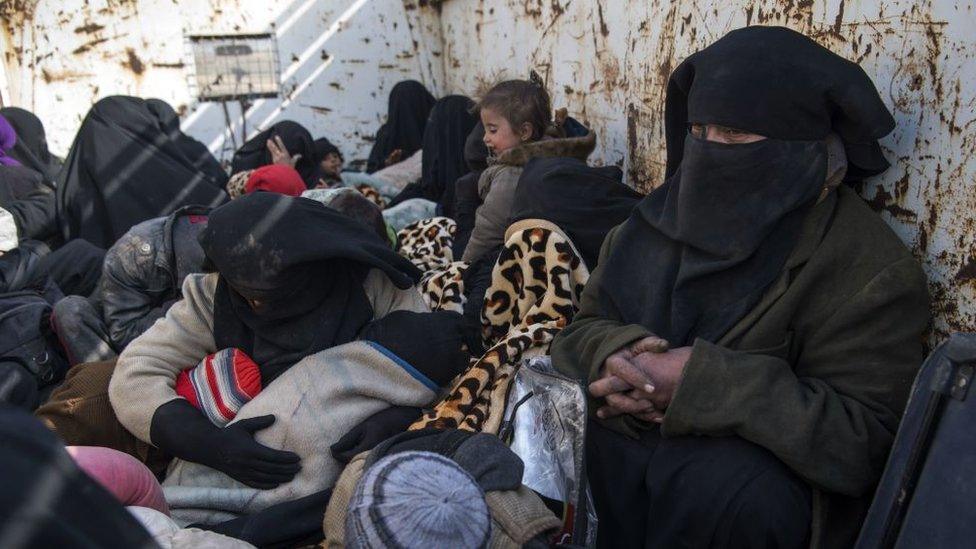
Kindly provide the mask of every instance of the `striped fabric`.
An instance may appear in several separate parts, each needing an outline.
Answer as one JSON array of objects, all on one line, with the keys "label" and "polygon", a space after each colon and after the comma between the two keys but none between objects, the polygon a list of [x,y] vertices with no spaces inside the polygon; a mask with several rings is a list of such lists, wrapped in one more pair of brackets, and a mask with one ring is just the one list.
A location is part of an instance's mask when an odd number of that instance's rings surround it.
[{"label": "striped fabric", "polygon": [[256,396],[261,390],[261,380],[259,368],[248,355],[238,349],[229,348],[207,356],[194,368],[182,371],[177,379],[176,392],[204,413],[215,425],[224,426],[234,418],[241,407]]}]

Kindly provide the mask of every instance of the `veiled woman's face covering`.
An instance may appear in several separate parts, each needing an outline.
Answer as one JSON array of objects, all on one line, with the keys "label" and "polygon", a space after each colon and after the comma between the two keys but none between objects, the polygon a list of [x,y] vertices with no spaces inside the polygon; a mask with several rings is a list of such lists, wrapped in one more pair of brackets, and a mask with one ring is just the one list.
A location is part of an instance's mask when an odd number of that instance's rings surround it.
[{"label": "veiled woman's face covering", "polygon": [[[600,299],[605,315],[626,323],[640,324],[676,346],[689,345],[698,337],[715,342],[750,311],[781,273],[801,235],[804,220],[827,186],[843,174],[834,144],[828,183],[828,138],[832,132],[839,134],[845,148],[859,153],[851,162],[861,175],[881,172],[887,165],[875,140],[889,132],[894,122],[870,80],[860,68],[792,30],[773,27],[750,27],[732,32],[714,44],[683,61],[670,77],[665,111],[668,155],[667,180],[640,203],[615,236],[615,250],[601,266]],[[735,128],[724,142],[709,139],[710,129],[703,134],[700,126]]]}]

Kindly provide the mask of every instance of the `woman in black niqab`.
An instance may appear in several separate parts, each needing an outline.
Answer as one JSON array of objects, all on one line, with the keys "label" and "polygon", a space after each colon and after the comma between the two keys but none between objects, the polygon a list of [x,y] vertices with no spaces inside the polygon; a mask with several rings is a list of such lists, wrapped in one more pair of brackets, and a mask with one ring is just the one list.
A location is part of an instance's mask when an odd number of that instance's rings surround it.
[{"label": "woman in black niqab", "polygon": [[457,180],[471,170],[465,159],[465,146],[467,138],[477,123],[477,118],[471,113],[474,103],[470,98],[460,95],[451,95],[438,100],[432,109],[424,132],[421,181],[407,186],[387,207],[392,207],[407,199],[422,198],[438,203],[443,214],[451,218],[455,218],[455,185]]},{"label": "woman in black niqab", "polygon": [[388,105],[387,120],[379,129],[368,159],[367,172],[372,173],[385,167],[385,161],[394,150],[401,150],[400,160],[406,159],[422,147],[425,127],[431,110],[435,102],[435,98],[419,81],[407,80],[396,84],[390,92]]},{"label": "woman in black niqab", "polygon": [[213,211],[200,240],[208,259],[219,273],[214,303],[214,336],[217,348],[239,348],[253,358],[260,368],[264,383],[268,383],[301,359],[322,350],[351,341],[372,318],[373,312],[362,285],[369,269],[380,268],[397,288],[410,288],[419,278],[419,273],[410,262],[393,251],[381,237],[363,228],[360,223],[313,200],[266,193],[252,193]]},{"label": "woman in black niqab", "polygon": [[232,174],[247,170],[252,170],[272,163],[271,154],[268,150],[267,145],[268,141],[276,137],[280,137],[288,152],[293,157],[301,155],[293,167],[299,172],[308,189],[315,188],[321,176],[314,141],[309,131],[299,123],[288,120],[277,123],[254,136],[236,151],[232,160],[231,170]]},{"label": "woman in black niqab", "polygon": [[60,168],[60,163],[51,153],[48,148],[45,129],[39,118],[31,112],[17,107],[5,107],[0,110],[0,116],[4,117],[15,131],[17,136],[17,142],[8,154],[17,160],[24,166],[42,174],[46,184],[51,186]]},{"label": "woman in black niqab", "polygon": [[217,174],[202,170],[180,142],[164,126],[157,113],[149,108],[146,101],[137,97],[113,96],[98,101],[85,117],[58,178],[57,199],[58,221],[64,240],[82,238],[99,247],[108,248],[135,224],[153,218],[169,215],[181,207],[191,204],[217,206],[228,199]]},{"label": "woman in black niqab", "polygon": [[[640,324],[676,347],[690,345],[696,337],[715,342],[746,315],[781,271],[799,236],[803,219],[821,194],[827,169],[826,138],[833,131],[843,139],[849,163],[848,178],[878,174],[888,166],[876,140],[893,130],[894,121],[864,70],[796,32],[782,27],[750,27],[732,32],[709,47],[687,58],[673,73],[669,82],[665,113],[668,159],[665,183],[650,193],[618,231],[613,251],[606,261],[599,293],[604,315],[627,324]],[[765,136],[761,141],[745,144],[715,143],[689,133],[689,124],[715,124]]]}]

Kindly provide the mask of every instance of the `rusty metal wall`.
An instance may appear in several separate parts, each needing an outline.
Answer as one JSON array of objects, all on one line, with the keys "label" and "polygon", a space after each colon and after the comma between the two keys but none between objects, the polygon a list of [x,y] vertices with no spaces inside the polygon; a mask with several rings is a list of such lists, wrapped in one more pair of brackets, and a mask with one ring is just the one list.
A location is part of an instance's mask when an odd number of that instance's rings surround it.
[{"label": "rusty metal wall", "polygon": [[[108,95],[123,94],[166,99],[183,115],[184,130],[206,143],[225,160],[242,141],[245,124],[248,135],[279,119],[296,119],[306,125],[315,136],[325,135],[336,143],[348,159],[364,159],[385,112],[389,88],[404,78],[419,79],[434,91],[440,91],[441,63],[433,54],[439,47],[439,28],[421,29],[423,22],[399,0],[87,0],[0,0],[0,44],[12,103],[31,109],[44,120],[53,152],[65,154],[81,120],[94,101]],[[227,114],[219,103],[196,104],[188,84],[193,62],[184,35],[271,32],[277,36],[284,98],[255,101],[243,118],[238,103],[229,104]]]},{"label": "rusty metal wall", "polygon": [[472,93],[499,76],[524,77],[532,67],[545,76],[556,106],[564,106],[600,133],[596,161],[623,165],[631,184],[646,190],[660,181],[664,163],[663,100],[668,74],[685,56],[713,42],[729,30],[751,24],[784,25],[803,32],[838,53],[861,64],[874,81],[897,120],[897,129],[881,143],[893,165],[883,176],[868,182],[861,193],[923,262],[930,279],[935,315],[933,341],[953,330],[976,330],[976,138],[976,53],[974,0],[762,0],[752,1],[588,0],[445,0],[429,9],[440,17],[444,51],[445,87],[454,92]]}]

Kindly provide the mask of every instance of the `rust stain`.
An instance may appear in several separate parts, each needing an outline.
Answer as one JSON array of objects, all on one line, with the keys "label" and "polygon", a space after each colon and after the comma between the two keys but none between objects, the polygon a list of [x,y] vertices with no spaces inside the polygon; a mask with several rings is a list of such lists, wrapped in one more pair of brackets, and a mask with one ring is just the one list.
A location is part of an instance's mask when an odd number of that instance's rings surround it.
[{"label": "rust stain", "polygon": [[83,44],[71,52],[73,56],[84,53],[90,50],[94,47],[109,40],[108,38],[101,38],[99,39],[92,40]]},{"label": "rust stain", "polygon": [[879,186],[876,189],[874,198],[866,200],[867,204],[877,212],[886,211],[894,217],[902,220],[914,222],[917,218],[917,213],[898,204],[894,197],[883,187]]},{"label": "rust stain", "polygon": [[122,64],[138,76],[143,74],[145,70],[145,65],[133,48],[126,48],[126,59]]},{"label": "rust stain", "polygon": [[976,280],[976,257],[969,257],[955,275],[955,279],[959,281],[965,281]]},{"label": "rust stain", "polygon": [[79,34],[90,34],[95,33],[105,28],[105,26],[93,23],[90,23],[83,26],[80,26],[74,29],[74,33]]},{"label": "rust stain", "polygon": [[603,12],[602,6],[602,2],[597,2],[598,18],[599,20],[600,32],[604,38],[608,37],[610,33],[608,26],[606,24]]},{"label": "rust stain", "polygon": [[167,68],[178,69],[185,68],[185,63],[181,62],[168,63],[158,62],[152,62],[151,65],[155,68]]}]

